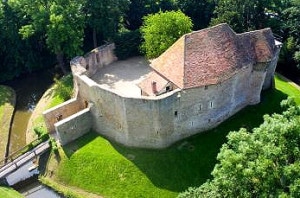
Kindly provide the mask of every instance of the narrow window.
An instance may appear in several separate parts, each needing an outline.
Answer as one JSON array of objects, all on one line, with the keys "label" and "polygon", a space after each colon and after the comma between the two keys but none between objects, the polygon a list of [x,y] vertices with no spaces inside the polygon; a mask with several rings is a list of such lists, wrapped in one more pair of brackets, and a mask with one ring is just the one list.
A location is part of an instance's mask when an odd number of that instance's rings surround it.
[{"label": "narrow window", "polygon": [[200,103],[199,107],[199,111],[203,110],[202,109],[202,105]]},{"label": "narrow window", "polygon": [[96,63],[99,63],[100,62],[100,58],[98,54],[95,54],[96,58]]},{"label": "narrow window", "polygon": [[210,108],[213,108],[213,102],[210,102]]},{"label": "narrow window", "polygon": [[174,113],[175,117],[177,117],[178,113],[176,110]]},{"label": "narrow window", "polygon": [[206,84],[204,88],[206,91],[208,88],[208,86]]}]

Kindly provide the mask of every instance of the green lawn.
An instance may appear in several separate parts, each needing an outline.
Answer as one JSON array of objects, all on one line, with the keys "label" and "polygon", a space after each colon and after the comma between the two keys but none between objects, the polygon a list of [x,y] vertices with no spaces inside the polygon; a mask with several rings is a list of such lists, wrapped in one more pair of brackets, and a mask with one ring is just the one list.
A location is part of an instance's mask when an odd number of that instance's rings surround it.
[{"label": "green lawn", "polygon": [[23,196],[16,191],[11,188],[5,187],[0,186],[0,197],[3,198],[24,198],[24,196]]},{"label": "green lawn", "polygon": [[127,148],[116,143],[108,141],[92,132],[79,139],[61,150],[61,154],[58,167],[54,167],[54,179],[59,182],[78,187],[90,192],[109,197],[175,197],[181,192],[192,186],[199,186],[211,177],[210,174],[216,162],[216,157],[222,144],[226,142],[226,135],[233,130],[237,130],[241,127],[251,129],[260,125],[263,121],[263,115],[281,111],[280,106],[280,102],[288,96],[292,96],[296,98],[297,103],[300,104],[300,91],[281,79],[276,78],[276,90],[271,90],[267,91],[262,94],[262,102],[257,105],[247,107],[220,125],[216,128],[205,133],[199,134],[177,143],[167,149],[159,150],[154,150]]}]

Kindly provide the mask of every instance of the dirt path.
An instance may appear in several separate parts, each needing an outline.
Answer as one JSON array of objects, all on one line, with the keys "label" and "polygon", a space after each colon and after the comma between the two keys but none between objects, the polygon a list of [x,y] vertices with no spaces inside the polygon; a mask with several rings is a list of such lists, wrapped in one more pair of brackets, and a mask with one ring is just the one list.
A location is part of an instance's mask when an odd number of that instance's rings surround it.
[{"label": "dirt path", "polygon": [[0,118],[0,159],[5,159],[6,147],[9,139],[9,135],[10,127],[13,116],[15,106],[16,102],[16,94],[14,90],[12,88],[5,86],[0,85],[1,90],[5,90],[2,92],[0,92],[1,97],[0,106],[2,110],[2,112],[0,112],[0,116],[2,114]]}]

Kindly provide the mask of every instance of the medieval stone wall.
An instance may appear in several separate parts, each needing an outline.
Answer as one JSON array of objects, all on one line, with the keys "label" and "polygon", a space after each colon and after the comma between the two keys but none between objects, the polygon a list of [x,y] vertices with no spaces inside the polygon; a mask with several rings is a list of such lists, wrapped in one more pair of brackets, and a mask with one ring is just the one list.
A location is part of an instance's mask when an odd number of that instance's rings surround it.
[{"label": "medieval stone wall", "polygon": [[274,87],[274,76],[276,68],[276,67],[278,60],[281,47],[282,46],[278,45],[276,47],[276,51],[274,57],[271,61],[268,67],[266,76],[264,80],[263,90],[265,90],[272,87],[273,85]]},{"label": "medieval stone wall", "polygon": [[80,111],[54,124],[56,131],[59,131],[59,136],[58,134],[59,141],[61,145],[65,145],[83,135],[89,132],[92,126],[92,118],[89,107],[85,109]]},{"label": "medieval stone wall", "polygon": [[73,98],[61,104],[47,110],[43,112],[43,114],[48,131],[48,132],[52,133],[56,131],[55,130],[54,124],[59,121],[64,119],[74,114],[83,109],[84,109],[84,103],[80,101],[75,98]]},{"label": "medieval stone wall", "polygon": [[85,63],[84,67],[88,70],[88,76],[91,76],[97,72],[98,70],[99,69],[106,65],[107,65],[117,60],[117,58],[114,54],[115,45],[113,44],[107,44],[109,45],[104,45],[97,48],[96,48],[84,56],[86,65]]},{"label": "medieval stone wall", "polygon": [[85,75],[77,76],[77,79],[82,100],[87,100],[94,105],[91,107],[92,123],[92,127],[101,134],[112,140],[116,141],[128,146],[152,148],[163,148],[185,137],[207,130],[216,126],[241,109],[250,104],[255,104],[260,102],[260,95],[266,71],[254,71],[251,65],[245,67],[229,79],[219,84],[184,90],[178,89],[158,97],[127,98],[116,94],[102,87],[86,76]]},{"label": "medieval stone wall", "polygon": [[[100,48],[84,57],[78,57],[71,62],[73,76],[75,88],[78,93],[76,94],[77,98],[46,112],[44,115],[47,123],[54,125],[62,143],[65,144],[84,134],[91,128],[110,139],[128,146],[151,148],[163,148],[181,139],[206,130],[213,128],[246,106],[259,103],[262,87],[267,88],[270,84],[273,76],[278,56],[269,63],[251,65],[253,64],[245,65],[229,78],[215,85],[211,85],[181,90],[177,89],[159,96],[144,96],[137,98],[129,98],[118,94],[98,84],[90,78],[99,68],[116,60],[113,54],[114,45]],[[62,120],[55,124],[57,115],[62,113]],[[86,104],[90,104],[88,110],[84,109]]]}]

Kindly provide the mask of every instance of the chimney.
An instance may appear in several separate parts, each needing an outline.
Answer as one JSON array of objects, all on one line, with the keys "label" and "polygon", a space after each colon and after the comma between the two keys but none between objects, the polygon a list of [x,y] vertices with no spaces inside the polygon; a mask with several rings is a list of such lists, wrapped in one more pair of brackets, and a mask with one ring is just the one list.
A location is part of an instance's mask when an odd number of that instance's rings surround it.
[{"label": "chimney", "polygon": [[158,91],[157,90],[157,86],[155,81],[152,81],[152,92],[156,95]]}]

